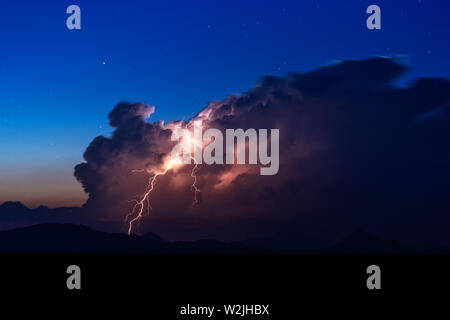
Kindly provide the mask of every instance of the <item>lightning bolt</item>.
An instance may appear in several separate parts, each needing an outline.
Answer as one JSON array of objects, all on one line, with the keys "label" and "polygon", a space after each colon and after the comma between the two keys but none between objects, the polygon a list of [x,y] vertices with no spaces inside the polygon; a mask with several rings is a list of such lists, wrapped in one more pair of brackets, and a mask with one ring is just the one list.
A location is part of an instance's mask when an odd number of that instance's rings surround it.
[{"label": "lightning bolt", "polygon": [[[149,178],[149,181],[145,191],[142,195],[139,200],[132,200],[135,204],[132,209],[130,213],[125,217],[125,221],[128,221],[128,234],[131,234],[133,227],[134,223],[140,220],[144,215],[144,211],[147,206],[147,213],[148,215],[151,209],[149,197],[153,190],[156,182],[156,178],[161,175],[165,175],[170,168],[166,167],[163,171],[159,171]],[[138,172],[142,170],[133,170],[133,172]],[[131,220],[130,218],[134,216]]]},{"label": "lightning bolt", "polygon": [[[157,181],[157,177],[165,174],[175,166],[181,164],[181,160],[175,160],[171,159],[165,166],[163,170],[158,171],[149,177],[148,184],[144,192],[138,200],[131,200],[131,202],[135,202],[135,204],[130,212],[125,217],[124,221],[128,223],[128,234],[130,235],[132,232],[134,224],[139,221],[144,217],[144,212],[146,211],[148,216],[151,209],[150,200],[150,196],[154,189]],[[193,178],[193,182],[190,189],[194,192],[194,200],[192,206],[199,204],[198,195],[201,191],[197,186],[197,176],[198,164],[195,159],[191,157],[194,161],[195,164],[191,172],[191,177]],[[131,172],[146,172],[151,173],[153,172],[143,169],[139,170],[134,170]]]},{"label": "lightning bolt", "polygon": [[193,158],[195,164],[191,172],[191,177],[193,178],[193,182],[191,186],[191,189],[194,193],[194,200],[192,204],[192,208],[193,207],[199,203],[198,199],[197,194],[201,192],[201,190],[197,187],[196,182],[197,184],[197,179],[196,172],[198,168],[198,164],[195,159],[195,158],[192,157],[192,160]]}]

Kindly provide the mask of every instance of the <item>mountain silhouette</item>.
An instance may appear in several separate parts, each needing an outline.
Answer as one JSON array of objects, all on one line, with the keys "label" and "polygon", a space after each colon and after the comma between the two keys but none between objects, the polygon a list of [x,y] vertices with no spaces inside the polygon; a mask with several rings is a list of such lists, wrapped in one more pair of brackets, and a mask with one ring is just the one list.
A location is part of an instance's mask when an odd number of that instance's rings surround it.
[{"label": "mountain silhouette", "polygon": [[17,212],[24,211],[28,211],[31,209],[29,209],[24,205],[20,202],[9,201],[5,202],[1,205],[0,206],[0,210],[5,211],[12,211]]},{"label": "mountain silhouette", "polygon": [[0,207],[0,221],[3,223],[14,223],[26,221],[34,221],[32,214],[32,210],[23,205],[21,202],[16,202],[11,201],[3,203]]},{"label": "mountain silhouette", "polygon": [[268,249],[277,250],[287,251],[292,252],[312,252],[323,251],[326,246],[319,241],[305,236],[301,233],[297,232],[287,232],[285,233],[278,233],[275,235],[270,237],[256,238],[251,238],[243,242],[249,245],[263,247]]},{"label": "mountain silhouette", "polygon": [[95,231],[87,227],[79,225],[52,223],[46,223],[17,229],[4,231],[0,231],[0,252],[29,253],[137,253],[141,252],[146,253],[156,253],[167,250],[164,245],[135,236],[130,236],[123,234],[114,234],[103,232]]},{"label": "mountain silhouette", "polygon": [[146,239],[152,240],[156,242],[164,243],[167,242],[167,241],[155,233],[151,232],[144,234],[142,237]]},{"label": "mountain silhouette", "polygon": [[390,240],[383,239],[358,228],[347,237],[336,243],[337,244],[328,251],[336,253],[378,253],[397,254],[408,253],[437,254],[450,253],[450,248],[427,244],[405,244]]},{"label": "mountain silhouette", "polygon": [[82,209],[79,207],[67,207],[49,208],[45,206],[40,206],[31,210],[20,202],[7,201],[0,205],[0,225],[3,229],[7,229],[22,226],[48,222],[56,222],[67,223],[76,220],[80,215]]},{"label": "mountain silhouette", "polygon": [[149,238],[133,235],[97,231],[81,225],[53,223],[46,223],[10,230],[0,231],[0,253],[82,253],[121,254],[191,254],[230,253],[234,254],[258,252],[264,252],[262,248],[253,247],[240,243],[229,243],[213,240],[202,240],[190,242],[168,242],[153,233]]},{"label": "mountain silhouette", "polygon": [[372,234],[368,233],[361,229],[357,229],[347,237],[338,242],[330,251],[336,252],[353,253],[399,253],[408,251],[407,247],[401,245],[394,241],[382,239]]},{"label": "mountain silhouette", "polygon": [[[8,201],[0,205],[0,228],[6,231],[0,231],[0,253],[116,253],[133,254],[137,253],[148,254],[247,253],[389,253],[450,253],[450,248],[425,244],[405,244],[390,240],[386,240],[358,228],[349,235],[330,247],[315,239],[311,239],[298,232],[287,232],[260,238],[251,238],[243,241],[225,242],[212,239],[206,239],[187,242],[183,241],[173,242],[167,241],[155,233],[150,232],[140,236],[106,232],[95,230],[79,224],[72,224],[79,219],[83,209],[78,207],[70,207],[50,208],[43,206],[31,209],[19,202]],[[103,230],[100,225],[94,228]]]}]

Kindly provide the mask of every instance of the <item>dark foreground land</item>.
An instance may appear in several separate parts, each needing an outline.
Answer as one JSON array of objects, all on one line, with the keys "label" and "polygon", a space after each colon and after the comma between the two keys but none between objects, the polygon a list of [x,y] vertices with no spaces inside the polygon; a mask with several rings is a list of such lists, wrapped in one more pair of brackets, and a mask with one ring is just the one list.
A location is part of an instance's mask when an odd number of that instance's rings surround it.
[{"label": "dark foreground land", "polygon": [[375,254],[449,254],[450,250],[445,247],[426,245],[409,245],[383,239],[359,229],[332,245],[323,245],[310,240],[297,233],[280,234],[266,238],[254,238],[241,241],[227,242],[207,239],[188,242],[169,242],[155,234],[149,233],[141,236],[97,231],[81,225],[54,223],[44,223],[0,232],[0,253],[11,254],[115,254],[171,255],[212,254],[218,255],[243,254],[296,254],[300,253],[329,254]]},{"label": "dark foreground land", "polygon": [[[307,310],[320,318],[322,314],[355,312],[357,306],[378,309],[385,300],[398,306],[401,300],[412,297],[418,299],[443,296],[450,284],[450,256],[442,255],[318,254],[211,255],[105,255],[83,254],[62,255],[58,254],[32,254],[22,255],[4,254],[0,256],[1,291],[8,293],[7,298],[25,299],[50,304],[60,301],[76,309],[88,305],[104,308],[108,313],[115,312],[138,314],[143,307],[149,319],[206,319],[207,317],[179,317],[180,308],[189,304],[199,306],[213,306],[217,309],[226,304],[270,305],[271,317],[249,317],[255,319],[301,319]],[[367,267],[375,264],[381,268],[381,290],[369,290],[366,285],[367,277]],[[66,270],[69,265],[78,265],[81,270],[81,290],[68,290],[66,284],[68,276]],[[211,319],[247,319],[248,317],[234,317],[218,315]],[[333,302],[340,305],[341,310],[330,309]],[[409,299],[408,308],[414,306]]]},{"label": "dark foreground land", "polygon": [[[441,296],[450,285],[450,257],[444,249],[434,248],[427,253],[413,253],[413,248],[378,238],[359,230],[354,232],[331,248],[309,252],[294,250],[292,244],[283,248],[281,239],[254,239],[247,241],[230,243],[208,240],[189,242],[168,242],[153,234],[142,236],[132,236],[99,232],[79,225],[53,224],[43,224],[24,228],[0,232],[0,290],[20,299],[31,294],[33,301],[43,299],[49,303],[61,299],[70,304],[79,305],[83,302],[93,303],[105,298],[112,302],[107,307],[109,311],[117,309],[133,313],[142,306],[152,320],[156,314],[158,319],[204,319],[208,317],[180,317],[180,308],[189,305],[223,308],[223,304],[269,305],[271,317],[253,316],[254,319],[279,319],[302,318],[303,309],[313,309],[317,316],[328,310],[319,306],[326,301],[341,301],[341,306],[346,310],[351,310],[356,302],[376,307],[379,300],[388,297],[394,300],[407,296],[419,297]],[[367,267],[375,264],[381,268],[381,290],[369,290],[366,284],[368,276]],[[66,283],[68,277],[67,268],[72,264],[81,268],[81,290],[68,290]],[[217,314],[212,319],[246,319],[250,317],[233,317]]]}]

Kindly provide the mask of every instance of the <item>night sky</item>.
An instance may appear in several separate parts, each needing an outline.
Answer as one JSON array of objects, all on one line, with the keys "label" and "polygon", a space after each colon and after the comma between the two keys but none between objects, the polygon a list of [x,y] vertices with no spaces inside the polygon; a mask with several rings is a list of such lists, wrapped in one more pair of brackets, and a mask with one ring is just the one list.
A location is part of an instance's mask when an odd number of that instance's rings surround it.
[{"label": "night sky", "polygon": [[[107,115],[119,101],[137,101],[157,106],[151,120],[189,120],[210,101],[223,99],[230,94],[247,92],[262,75],[285,75],[291,72],[305,72],[341,59],[364,59],[374,55],[399,56],[412,68],[397,83],[403,87],[416,77],[450,77],[449,1],[400,1],[135,1],[38,1],[4,0],[0,8],[0,148],[0,201],[17,200],[33,207],[41,204],[51,206],[83,204],[87,197],[73,175],[74,166],[83,161],[83,152],[95,136],[111,134]],[[382,30],[368,30],[365,25],[366,9],[369,4],[379,4],[382,14]],[[67,30],[66,25],[66,9],[72,3],[81,7],[82,30]]]}]

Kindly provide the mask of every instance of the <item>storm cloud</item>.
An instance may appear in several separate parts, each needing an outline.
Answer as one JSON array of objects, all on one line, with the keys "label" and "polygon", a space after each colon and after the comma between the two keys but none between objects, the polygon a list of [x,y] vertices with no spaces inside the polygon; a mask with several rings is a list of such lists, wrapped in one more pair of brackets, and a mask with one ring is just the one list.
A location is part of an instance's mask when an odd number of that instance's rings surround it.
[{"label": "storm cloud", "polygon": [[244,94],[232,95],[221,101],[212,101],[190,121],[150,122],[155,107],[139,103],[120,102],[109,114],[110,127],[115,128],[110,137],[98,136],[90,143],[84,155],[85,162],[75,166],[75,176],[90,196],[83,208],[86,216],[95,223],[112,224],[126,230],[125,217],[148,184],[150,172],[159,170],[175,144],[170,138],[174,127],[190,128],[195,120],[203,120],[204,129],[216,128],[222,131],[235,128],[280,129],[280,166],[278,174],[271,176],[260,176],[259,165],[198,165],[197,184],[201,191],[201,202],[192,208],[191,172],[193,165],[180,166],[159,177],[150,198],[151,213],[137,225],[136,232],[154,231],[172,239],[192,239],[205,237],[227,239],[235,239],[295,230],[318,238],[339,237],[358,226],[385,236],[402,240],[426,240],[450,243],[447,231],[450,226],[450,147],[450,81],[442,78],[418,79],[406,88],[393,85],[394,81],[408,69],[394,58],[377,57],[360,61],[345,61],[301,74],[293,73],[283,77],[268,76],[261,78],[254,88]]}]

